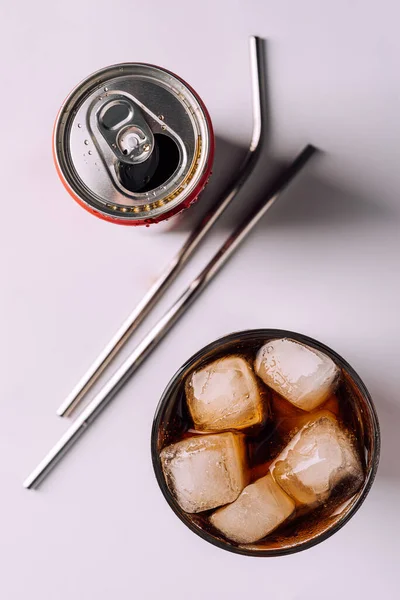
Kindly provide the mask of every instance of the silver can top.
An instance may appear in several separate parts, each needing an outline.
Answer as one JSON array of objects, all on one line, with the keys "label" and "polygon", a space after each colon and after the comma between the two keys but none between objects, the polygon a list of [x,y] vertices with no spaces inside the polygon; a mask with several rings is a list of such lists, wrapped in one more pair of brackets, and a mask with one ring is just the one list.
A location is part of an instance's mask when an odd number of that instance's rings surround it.
[{"label": "silver can top", "polygon": [[185,204],[198,189],[200,181],[209,167],[210,147],[212,143],[212,129],[206,110],[197,96],[181,79],[162,68],[140,63],[126,63],[108,67],[91,75],[73,90],[62,106],[56,122],[54,136],[54,154],[59,173],[71,194],[91,211],[99,213],[106,218],[120,221],[158,219],[181,204]]}]

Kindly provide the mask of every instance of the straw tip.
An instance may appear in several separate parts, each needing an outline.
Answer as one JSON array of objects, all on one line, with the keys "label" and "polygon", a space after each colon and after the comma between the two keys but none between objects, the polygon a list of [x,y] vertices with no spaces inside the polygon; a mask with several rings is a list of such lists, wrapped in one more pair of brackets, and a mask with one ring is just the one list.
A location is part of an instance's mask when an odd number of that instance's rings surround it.
[{"label": "straw tip", "polygon": [[320,152],[319,148],[318,148],[314,145],[310,143],[309,142],[304,148],[301,154],[301,155],[304,160],[308,160],[309,159],[316,154]]},{"label": "straw tip", "polygon": [[265,42],[266,41],[265,38],[255,35],[251,35],[250,37],[249,35],[249,40],[250,46],[257,46],[261,48],[262,46]]},{"label": "straw tip", "polygon": [[314,145],[310,143],[308,144],[307,144],[306,148],[308,151],[313,153],[319,151],[319,149]]},{"label": "straw tip", "polygon": [[56,411],[56,415],[60,417],[69,417],[79,402],[80,398],[73,397],[72,400],[69,396],[65,402],[64,402],[60,405]]},{"label": "straw tip", "polygon": [[30,490],[30,489],[34,489],[34,483],[31,476],[29,476],[29,477],[25,479],[22,485],[23,485],[23,488]]}]

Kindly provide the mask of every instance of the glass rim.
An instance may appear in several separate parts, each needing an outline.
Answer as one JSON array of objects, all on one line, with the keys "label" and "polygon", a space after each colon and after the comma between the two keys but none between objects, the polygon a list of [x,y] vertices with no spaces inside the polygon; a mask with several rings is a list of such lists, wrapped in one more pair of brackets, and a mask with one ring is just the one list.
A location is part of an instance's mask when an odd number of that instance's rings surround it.
[{"label": "glass rim", "polygon": [[[375,478],[379,462],[381,438],[378,417],[371,397],[363,381],[350,364],[338,354],[329,347],[309,336],[295,332],[279,329],[262,328],[237,331],[221,337],[203,347],[194,354],[178,369],[170,380],[163,392],[156,409],[153,421],[151,436],[151,454],[153,467],[158,484],[165,499],[178,518],[198,536],[217,547],[241,555],[260,557],[266,557],[281,556],[295,553],[312,547],[327,539],[339,530],[351,519],[361,506],[369,492]],[[264,336],[268,339],[279,338],[290,338],[310,346],[325,353],[336,361],[343,368],[347,371],[368,406],[370,420],[372,427],[372,445],[370,466],[367,471],[363,485],[358,493],[358,497],[348,511],[330,527],[308,540],[284,548],[265,550],[255,550],[234,546],[198,527],[187,518],[169,490],[163,473],[157,445],[158,432],[160,428],[163,413],[169,402],[171,394],[178,380],[205,354],[215,349],[220,345],[233,342],[237,340],[243,341],[256,336]]]}]

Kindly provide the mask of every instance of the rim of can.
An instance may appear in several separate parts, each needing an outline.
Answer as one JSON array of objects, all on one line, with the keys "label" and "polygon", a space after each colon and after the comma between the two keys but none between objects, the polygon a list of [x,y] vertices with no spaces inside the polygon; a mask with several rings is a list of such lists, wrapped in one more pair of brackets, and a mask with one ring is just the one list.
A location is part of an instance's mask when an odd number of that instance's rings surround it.
[{"label": "rim of can", "polygon": [[[57,172],[65,188],[75,201],[86,210],[100,219],[117,224],[137,226],[160,222],[182,211],[194,203],[205,186],[211,174],[215,150],[215,138],[211,119],[205,104],[195,90],[183,79],[171,71],[162,67],[148,63],[138,62],[129,62],[110,65],[94,72],[75,86],[65,99],[56,117],[53,129],[52,144],[53,158]],[[147,214],[138,215],[133,210],[129,211],[123,207],[120,211],[115,203],[108,203],[108,210],[104,210],[102,206],[97,206],[84,197],[77,188],[76,182],[67,176],[65,166],[65,157],[69,155],[63,152],[64,133],[77,113],[76,108],[95,90],[102,88],[109,79],[109,73],[116,70],[123,76],[125,70],[134,67],[151,68],[176,80],[194,99],[203,120],[205,135],[201,141],[203,145],[203,151],[201,169],[197,171],[195,180],[187,194],[183,193],[186,186],[180,188],[169,203],[163,202],[162,206],[154,207],[156,210]],[[86,94],[82,94],[82,87],[85,86]]]},{"label": "rim of can", "polygon": [[[259,557],[273,557],[291,554],[308,549],[326,540],[343,527],[354,515],[361,506],[369,492],[374,481],[379,463],[381,442],[380,427],[375,407],[367,388],[360,377],[349,363],[329,347],[309,336],[299,333],[285,330],[269,329],[255,329],[238,331],[221,337],[203,347],[188,359],[175,373],[168,383],[161,396],[154,415],[151,436],[151,453],[154,473],[162,494],[170,507],[179,519],[193,532],[206,541],[224,550],[241,555]],[[165,412],[168,406],[171,394],[180,381],[190,369],[208,353],[214,350],[223,344],[237,343],[253,339],[258,336],[264,340],[287,337],[308,345],[326,354],[348,373],[361,395],[368,411],[368,415],[371,425],[371,449],[369,463],[366,467],[365,479],[362,486],[343,511],[341,516],[333,525],[329,525],[314,537],[299,543],[282,548],[273,549],[255,550],[249,547],[242,547],[217,537],[196,525],[179,506],[167,485],[162,469],[158,445],[158,435]]]}]

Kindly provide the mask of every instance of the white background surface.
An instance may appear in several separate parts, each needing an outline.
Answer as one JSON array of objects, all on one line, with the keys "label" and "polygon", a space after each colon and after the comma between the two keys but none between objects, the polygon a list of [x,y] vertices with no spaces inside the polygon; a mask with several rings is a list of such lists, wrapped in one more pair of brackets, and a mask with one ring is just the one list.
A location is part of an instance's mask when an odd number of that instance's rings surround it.
[{"label": "white background surface", "polygon": [[[1,469],[0,592],[1,600],[86,600],[242,598],[285,600],[398,598],[400,470],[398,456],[400,417],[399,383],[400,125],[398,2],[354,0],[151,2],[2,2],[1,187],[1,348],[0,465]],[[171,233],[161,229],[137,230],[110,225],[89,215],[71,200],[59,182],[52,163],[50,138],[55,115],[64,97],[77,82],[96,69],[115,62],[142,61],[164,65],[191,83],[208,105],[219,140],[216,168],[202,206],[236,170],[251,133],[251,105],[247,44],[250,33],[267,37],[271,111],[270,157],[289,160],[308,140],[325,150],[257,228],[235,256],[38,492],[27,492],[21,482],[68,425],[54,415],[57,406],[186,237],[193,213]],[[150,460],[150,430],[156,404],[169,378],[192,353],[217,337],[238,329],[269,326],[291,329],[314,336],[344,356],[362,376],[374,397],[382,426],[383,448],[378,477],[363,507],[344,529],[322,544],[298,555],[273,559],[254,559],[233,555],[209,545],[189,531],[170,510],[157,487]],[[181,290],[214,251],[253,196],[243,193],[173,288],[169,300]],[[268,156],[254,177],[251,189],[260,192]],[[167,297],[158,315],[169,305]]]}]

